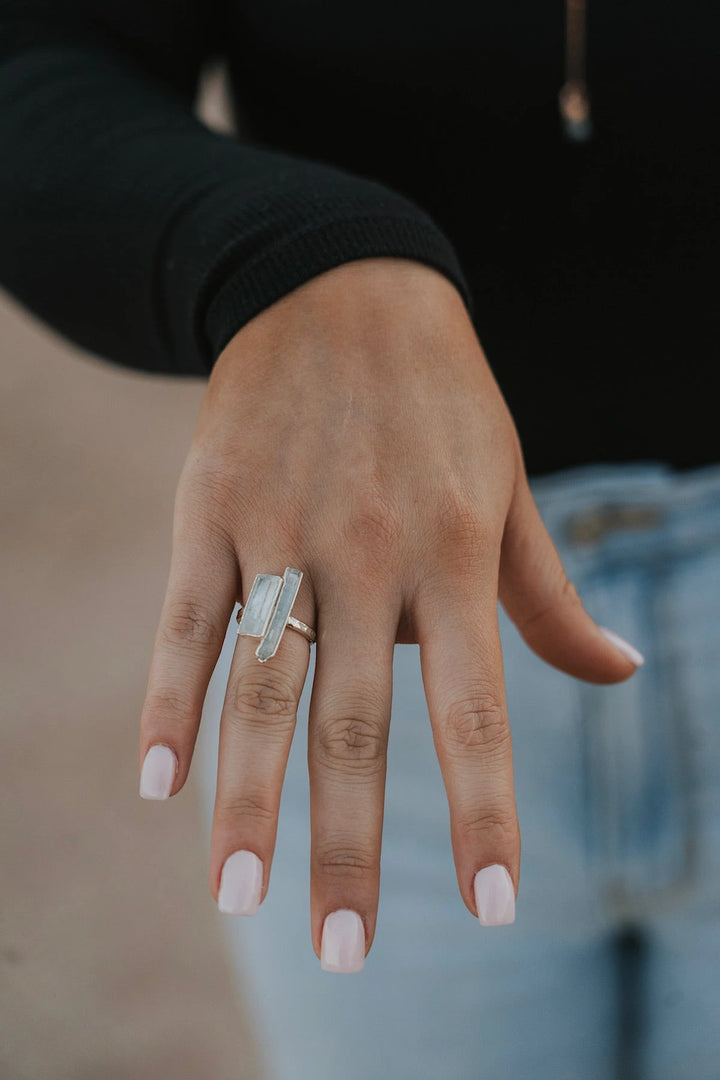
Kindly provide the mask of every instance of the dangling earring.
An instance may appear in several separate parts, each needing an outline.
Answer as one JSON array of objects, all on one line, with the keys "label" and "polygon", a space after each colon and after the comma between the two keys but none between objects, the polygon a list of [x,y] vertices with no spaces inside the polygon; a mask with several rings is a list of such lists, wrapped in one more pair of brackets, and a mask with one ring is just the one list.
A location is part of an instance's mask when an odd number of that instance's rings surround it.
[{"label": "dangling earring", "polygon": [[566,58],[566,80],[558,95],[558,102],[565,135],[570,141],[583,142],[590,138],[592,131],[589,100],[585,78],[586,26],[586,0],[566,0],[565,46]]}]

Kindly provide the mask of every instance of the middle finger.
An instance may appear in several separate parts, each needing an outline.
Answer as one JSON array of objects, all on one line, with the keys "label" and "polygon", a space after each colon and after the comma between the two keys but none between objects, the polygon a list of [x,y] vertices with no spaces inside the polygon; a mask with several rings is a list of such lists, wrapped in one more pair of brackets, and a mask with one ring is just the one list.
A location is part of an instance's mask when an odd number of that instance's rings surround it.
[{"label": "middle finger", "polygon": [[[310,645],[306,637],[287,625],[274,655],[262,663],[254,653],[260,643],[259,637],[238,635],[230,669],[220,725],[217,784],[211,846],[211,888],[223,913],[253,915],[268,892],[271,862],[275,846],[282,786],[296,723],[297,708],[309,665]],[[292,608],[293,616],[312,626],[314,618],[310,579],[305,575]],[[269,566],[282,577],[281,560],[271,555],[261,567],[240,565],[246,602],[257,571],[266,573]]]}]

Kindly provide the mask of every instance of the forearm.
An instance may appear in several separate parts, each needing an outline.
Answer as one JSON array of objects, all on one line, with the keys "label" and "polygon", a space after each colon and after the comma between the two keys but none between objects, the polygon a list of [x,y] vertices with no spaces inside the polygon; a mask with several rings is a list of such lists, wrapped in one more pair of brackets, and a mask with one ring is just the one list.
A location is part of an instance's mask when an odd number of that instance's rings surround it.
[{"label": "forearm", "polygon": [[[130,45],[111,28],[78,19],[37,18],[44,5],[15,4],[3,25],[4,50],[0,66],[0,143],[4,165],[0,177],[0,282],[39,315],[78,344],[115,362],[150,371],[205,375],[230,337],[255,314],[311,277],[341,263],[366,256],[397,255],[429,263],[451,278],[470,305],[468,290],[451,244],[421,207],[377,182],[291,155],[270,151],[209,131],[192,114],[192,98],[202,55],[172,31],[167,39],[180,53],[173,64],[153,62],[147,39]],[[158,33],[164,20],[155,18]]]}]

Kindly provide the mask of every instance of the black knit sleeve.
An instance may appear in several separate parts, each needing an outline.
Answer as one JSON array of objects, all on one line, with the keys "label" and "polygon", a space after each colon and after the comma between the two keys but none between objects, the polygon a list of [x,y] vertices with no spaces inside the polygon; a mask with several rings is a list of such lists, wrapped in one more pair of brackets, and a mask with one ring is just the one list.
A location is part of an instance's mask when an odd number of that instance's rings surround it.
[{"label": "black knit sleeve", "polygon": [[365,256],[391,255],[417,259],[441,270],[456,286],[471,311],[471,297],[452,245],[430,216],[410,199],[372,179],[211,131],[192,115],[201,65],[217,50],[217,16],[211,0],[0,0],[0,282],[21,302],[77,344],[113,362],[150,372],[207,375],[223,346],[250,318],[304,281],[339,264]]}]

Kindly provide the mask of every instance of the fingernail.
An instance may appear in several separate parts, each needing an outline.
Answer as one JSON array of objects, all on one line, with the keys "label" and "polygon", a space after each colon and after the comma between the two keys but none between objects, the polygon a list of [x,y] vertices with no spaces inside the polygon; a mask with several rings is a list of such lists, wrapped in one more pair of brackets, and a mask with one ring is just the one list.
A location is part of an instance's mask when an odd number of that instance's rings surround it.
[{"label": "fingernail", "polygon": [[324,921],[321,948],[321,968],[326,971],[345,973],[357,972],[363,969],[365,956],[365,936],[363,923],[359,914],[351,909],[339,909],[329,914]]},{"label": "fingernail", "polygon": [[644,656],[630,644],[616,633],[606,627],[600,626],[599,628],[602,634],[628,659],[637,666],[641,666],[644,662]]},{"label": "fingernail", "polygon": [[255,915],[259,907],[263,876],[263,863],[256,854],[247,850],[241,850],[229,855],[223,866],[218,897],[218,908],[221,913],[237,915]]},{"label": "fingernail", "polygon": [[140,796],[145,799],[161,800],[169,797],[177,771],[178,765],[175,753],[165,745],[158,744],[151,747],[146,754],[143,764],[140,781]]},{"label": "fingernail", "polygon": [[479,921],[482,925],[493,926],[510,924],[515,921],[515,896],[513,882],[507,869],[502,864],[494,864],[477,871],[474,880],[474,892]]}]

